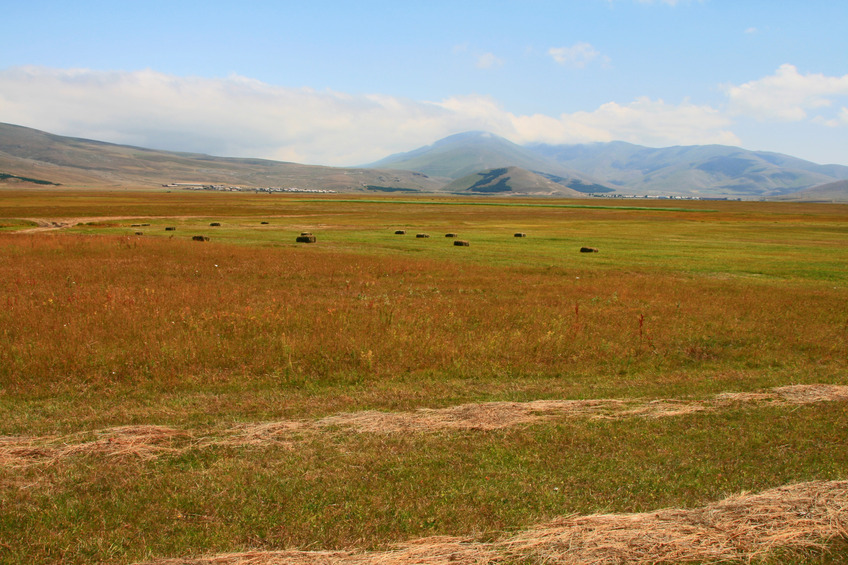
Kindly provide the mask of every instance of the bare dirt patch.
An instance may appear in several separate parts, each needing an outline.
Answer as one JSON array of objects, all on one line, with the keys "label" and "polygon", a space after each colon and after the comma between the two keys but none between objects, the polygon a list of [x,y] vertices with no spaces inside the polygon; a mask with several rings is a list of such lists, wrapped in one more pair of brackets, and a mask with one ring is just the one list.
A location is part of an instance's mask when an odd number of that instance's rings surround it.
[{"label": "bare dirt patch", "polygon": [[84,223],[107,221],[121,221],[135,218],[127,217],[119,217],[86,217],[64,218],[25,218],[25,220],[36,223],[37,227],[20,230],[16,233],[34,233],[58,230],[74,227],[79,224]]}]

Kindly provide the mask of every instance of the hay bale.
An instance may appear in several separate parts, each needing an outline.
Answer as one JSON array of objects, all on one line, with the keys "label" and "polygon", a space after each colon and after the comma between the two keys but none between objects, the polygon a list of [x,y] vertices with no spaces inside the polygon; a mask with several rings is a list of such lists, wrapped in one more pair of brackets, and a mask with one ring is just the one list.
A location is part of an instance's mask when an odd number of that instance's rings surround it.
[{"label": "hay bale", "polygon": [[430,237],[429,234],[423,233],[418,233],[420,234],[416,234],[416,238],[428,238]]},{"label": "hay bale", "polygon": [[142,223],[141,226],[143,227],[147,227],[151,225],[148,223]]},{"label": "hay bale", "polygon": [[453,243],[454,246],[470,246],[470,245],[469,241],[465,240],[455,240]]},{"label": "hay bale", "polygon": [[220,227],[221,225],[221,223],[219,222],[212,222],[211,224],[210,222],[210,227]]},{"label": "hay bale", "polygon": [[458,236],[458,234],[454,233],[448,233],[444,235],[446,236],[444,237],[449,238],[454,238]]},{"label": "hay bale", "polygon": [[396,230],[394,233],[397,235],[402,235],[406,234],[406,231],[404,230]]},{"label": "hay bale", "polygon": [[193,242],[194,241],[199,241],[203,242],[205,241],[209,241],[209,237],[207,236],[200,235],[196,235],[192,237]]},{"label": "hay bale", "polygon": [[521,238],[526,237],[526,233],[520,232],[518,232],[514,234],[514,237],[518,237]]},{"label": "hay bale", "polygon": [[580,250],[581,253],[597,253],[598,249],[597,248],[589,247],[581,247]]},{"label": "hay bale", "polygon": [[267,225],[270,223],[267,221],[262,221],[261,224],[263,225]]},{"label": "hay bale", "polygon": [[316,237],[313,235],[309,234],[307,235],[303,235],[299,236],[296,238],[296,242],[301,243],[312,243],[316,242]]},{"label": "hay bale", "polygon": [[169,227],[165,227],[165,231],[175,231],[176,229],[176,227],[170,226]]},{"label": "hay bale", "polygon": [[139,224],[131,224],[132,229],[133,228],[137,228],[142,226]]},{"label": "hay bale", "polygon": [[143,232],[135,232],[135,235],[138,236],[142,236],[143,234]]}]

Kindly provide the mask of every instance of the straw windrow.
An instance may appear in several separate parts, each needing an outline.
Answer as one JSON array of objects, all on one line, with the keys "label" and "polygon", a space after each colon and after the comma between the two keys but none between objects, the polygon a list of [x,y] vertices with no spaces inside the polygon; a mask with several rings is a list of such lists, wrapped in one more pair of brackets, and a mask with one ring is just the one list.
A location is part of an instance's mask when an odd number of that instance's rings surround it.
[{"label": "straw windrow", "polygon": [[49,462],[75,455],[98,453],[116,457],[135,457],[151,459],[163,454],[180,452],[191,447],[229,446],[234,447],[259,446],[270,443],[294,444],[299,433],[331,433],[336,429],[352,430],[358,433],[373,433],[430,432],[438,430],[495,430],[557,418],[617,419],[631,417],[659,418],[719,410],[740,404],[761,405],[797,405],[829,401],[848,402],[848,386],[817,384],[782,387],[765,392],[747,393],[723,393],[706,400],[659,399],[655,400],[633,399],[543,400],[524,402],[496,402],[468,404],[439,409],[420,409],[409,412],[391,412],[369,411],[336,414],[315,421],[299,420],[243,424],[218,433],[185,431],[161,426],[129,426],[61,437],[0,437],[0,466],[19,466]]},{"label": "straw windrow", "polygon": [[786,551],[815,549],[826,550],[828,542],[838,538],[848,539],[848,481],[819,481],[784,486],[756,494],[739,494],[700,508],[688,509],[667,509],[637,514],[604,514],[564,517],[495,542],[486,543],[462,538],[444,537],[423,538],[380,552],[316,552],[282,551],[235,553],[195,559],[169,559],[151,562],[146,565],[354,565],[395,565],[415,563],[425,565],[479,565],[517,562],[556,565],[594,565],[676,563],[689,562],[712,563],[744,562],[780,550]]}]

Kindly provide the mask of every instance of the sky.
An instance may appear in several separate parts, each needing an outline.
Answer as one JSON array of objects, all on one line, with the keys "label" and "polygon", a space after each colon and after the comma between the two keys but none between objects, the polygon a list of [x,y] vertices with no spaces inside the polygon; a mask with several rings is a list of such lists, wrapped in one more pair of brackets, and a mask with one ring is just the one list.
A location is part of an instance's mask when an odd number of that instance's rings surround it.
[{"label": "sky", "polygon": [[717,144],[784,153],[819,163],[848,165],[848,3],[841,0],[468,0],[388,1],[182,0],[126,2],[91,0],[0,0],[3,40],[0,46],[0,121],[58,134],[159,149],[339,166],[360,165],[432,143],[451,134],[474,130],[489,131],[520,144],[542,143],[561,144],[624,141],[652,147]]}]

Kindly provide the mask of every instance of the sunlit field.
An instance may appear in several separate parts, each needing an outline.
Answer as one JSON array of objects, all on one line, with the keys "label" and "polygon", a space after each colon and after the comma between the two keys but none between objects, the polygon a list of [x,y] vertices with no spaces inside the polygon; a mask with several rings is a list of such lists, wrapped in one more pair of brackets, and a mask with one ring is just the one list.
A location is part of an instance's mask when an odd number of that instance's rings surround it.
[{"label": "sunlit field", "polygon": [[[301,197],[220,193],[3,191],[0,205],[0,563],[135,563],[276,550],[378,552],[429,536],[451,536],[491,545],[557,517],[703,507],[732,495],[806,482],[848,480],[848,205],[737,202]],[[839,563],[848,558],[846,510],[832,518],[843,533],[805,544],[778,543],[755,558],[768,563]],[[509,554],[516,563],[566,562],[547,554]],[[295,243],[302,231],[315,235],[316,243]],[[537,405],[511,421],[505,413]]]}]

